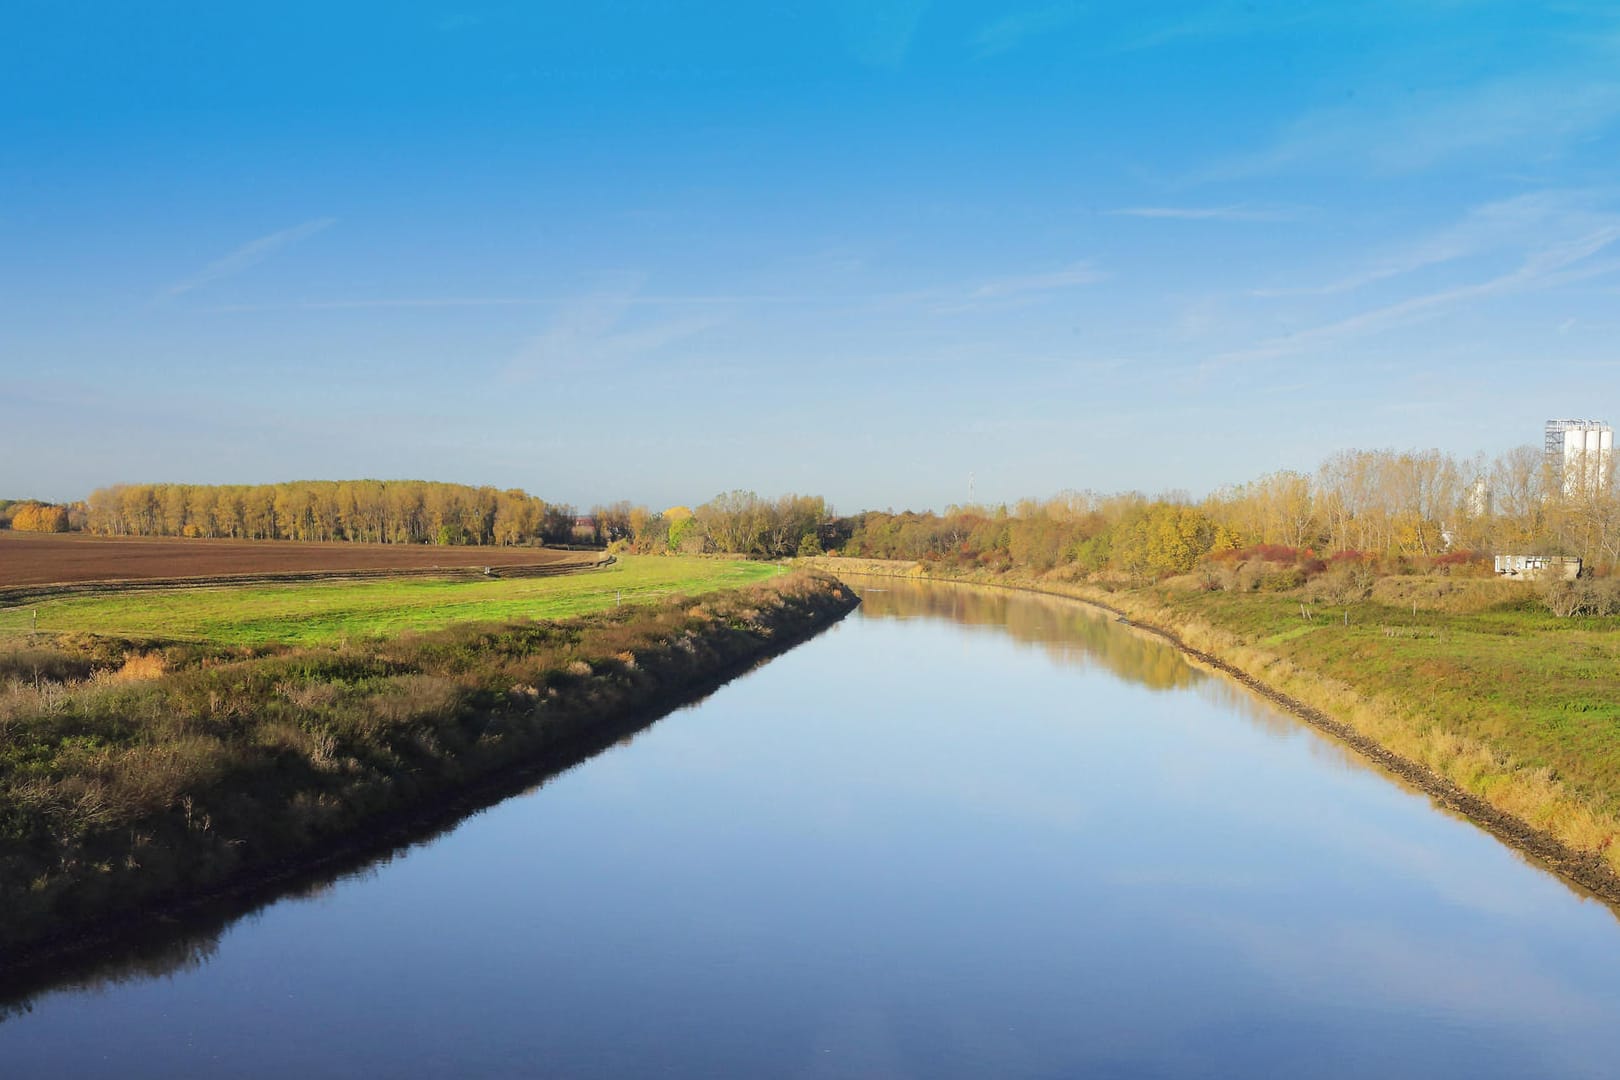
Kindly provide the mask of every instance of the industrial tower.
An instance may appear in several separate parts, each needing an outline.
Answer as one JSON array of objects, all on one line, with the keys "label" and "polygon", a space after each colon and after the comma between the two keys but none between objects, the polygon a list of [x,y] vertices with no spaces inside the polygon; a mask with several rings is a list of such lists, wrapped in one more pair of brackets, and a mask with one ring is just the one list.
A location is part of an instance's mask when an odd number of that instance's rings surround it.
[{"label": "industrial tower", "polygon": [[1606,488],[1612,476],[1613,430],[1608,423],[1592,420],[1567,419],[1563,420],[1548,420],[1545,425],[1544,451],[1548,465],[1560,477],[1564,495],[1571,496],[1591,493]]}]

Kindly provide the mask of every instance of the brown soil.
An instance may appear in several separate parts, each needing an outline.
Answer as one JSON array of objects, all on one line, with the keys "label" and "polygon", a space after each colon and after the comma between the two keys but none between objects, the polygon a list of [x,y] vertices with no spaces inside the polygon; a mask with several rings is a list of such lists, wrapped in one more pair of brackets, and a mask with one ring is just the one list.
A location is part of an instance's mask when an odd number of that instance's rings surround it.
[{"label": "brown soil", "polygon": [[40,534],[0,530],[0,589],[16,586],[119,581],[278,575],[341,574],[359,571],[387,571],[584,565],[596,561],[597,553],[522,547],[450,547],[349,543],[100,537],[81,534]]}]

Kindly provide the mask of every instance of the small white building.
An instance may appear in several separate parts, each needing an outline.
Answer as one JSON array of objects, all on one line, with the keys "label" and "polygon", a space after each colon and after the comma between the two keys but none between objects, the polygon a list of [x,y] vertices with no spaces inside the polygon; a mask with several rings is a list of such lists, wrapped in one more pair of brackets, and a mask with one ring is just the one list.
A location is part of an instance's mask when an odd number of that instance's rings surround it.
[{"label": "small white building", "polygon": [[1578,577],[1582,566],[1582,561],[1579,557],[1534,555],[1497,555],[1494,559],[1494,568],[1497,575],[1516,580],[1539,580],[1551,577],[1573,582]]}]

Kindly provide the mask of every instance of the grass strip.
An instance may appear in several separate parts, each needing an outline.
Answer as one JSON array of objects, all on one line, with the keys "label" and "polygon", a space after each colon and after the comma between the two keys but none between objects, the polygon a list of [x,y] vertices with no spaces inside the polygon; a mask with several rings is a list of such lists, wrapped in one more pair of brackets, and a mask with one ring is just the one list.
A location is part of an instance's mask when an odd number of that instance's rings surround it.
[{"label": "grass strip", "polygon": [[783,571],[775,564],[729,559],[628,556],[608,567],[573,576],[466,581],[423,578],[375,581],[210,587],[61,598],[0,610],[0,638],[43,632],[84,633],[229,645],[318,644],[438,629],[468,620],[560,619],[626,604],[650,603],[671,595],[735,587],[768,578]]}]

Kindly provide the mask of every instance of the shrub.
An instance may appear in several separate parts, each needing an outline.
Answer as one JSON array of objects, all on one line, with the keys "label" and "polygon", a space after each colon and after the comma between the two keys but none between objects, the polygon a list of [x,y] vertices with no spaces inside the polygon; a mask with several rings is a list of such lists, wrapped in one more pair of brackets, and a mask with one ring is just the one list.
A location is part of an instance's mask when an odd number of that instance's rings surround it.
[{"label": "shrub", "polygon": [[1363,600],[1371,595],[1376,579],[1376,574],[1370,563],[1354,559],[1339,560],[1335,557],[1330,568],[1311,582],[1314,597],[1336,603],[1349,603]]},{"label": "shrub", "polygon": [[1262,571],[1259,580],[1259,589],[1270,592],[1285,592],[1303,585],[1307,577],[1305,571],[1301,566],[1286,566],[1268,567]]},{"label": "shrub", "polygon": [[67,532],[69,528],[69,517],[68,508],[64,506],[56,506],[35,502],[28,502],[12,509],[11,527],[17,531],[48,532],[52,533]]},{"label": "shrub", "polygon": [[1620,579],[1583,578],[1572,582],[1559,579],[1543,582],[1540,589],[1541,601],[1550,613],[1561,618],[1580,616],[1611,616],[1620,613]]}]

